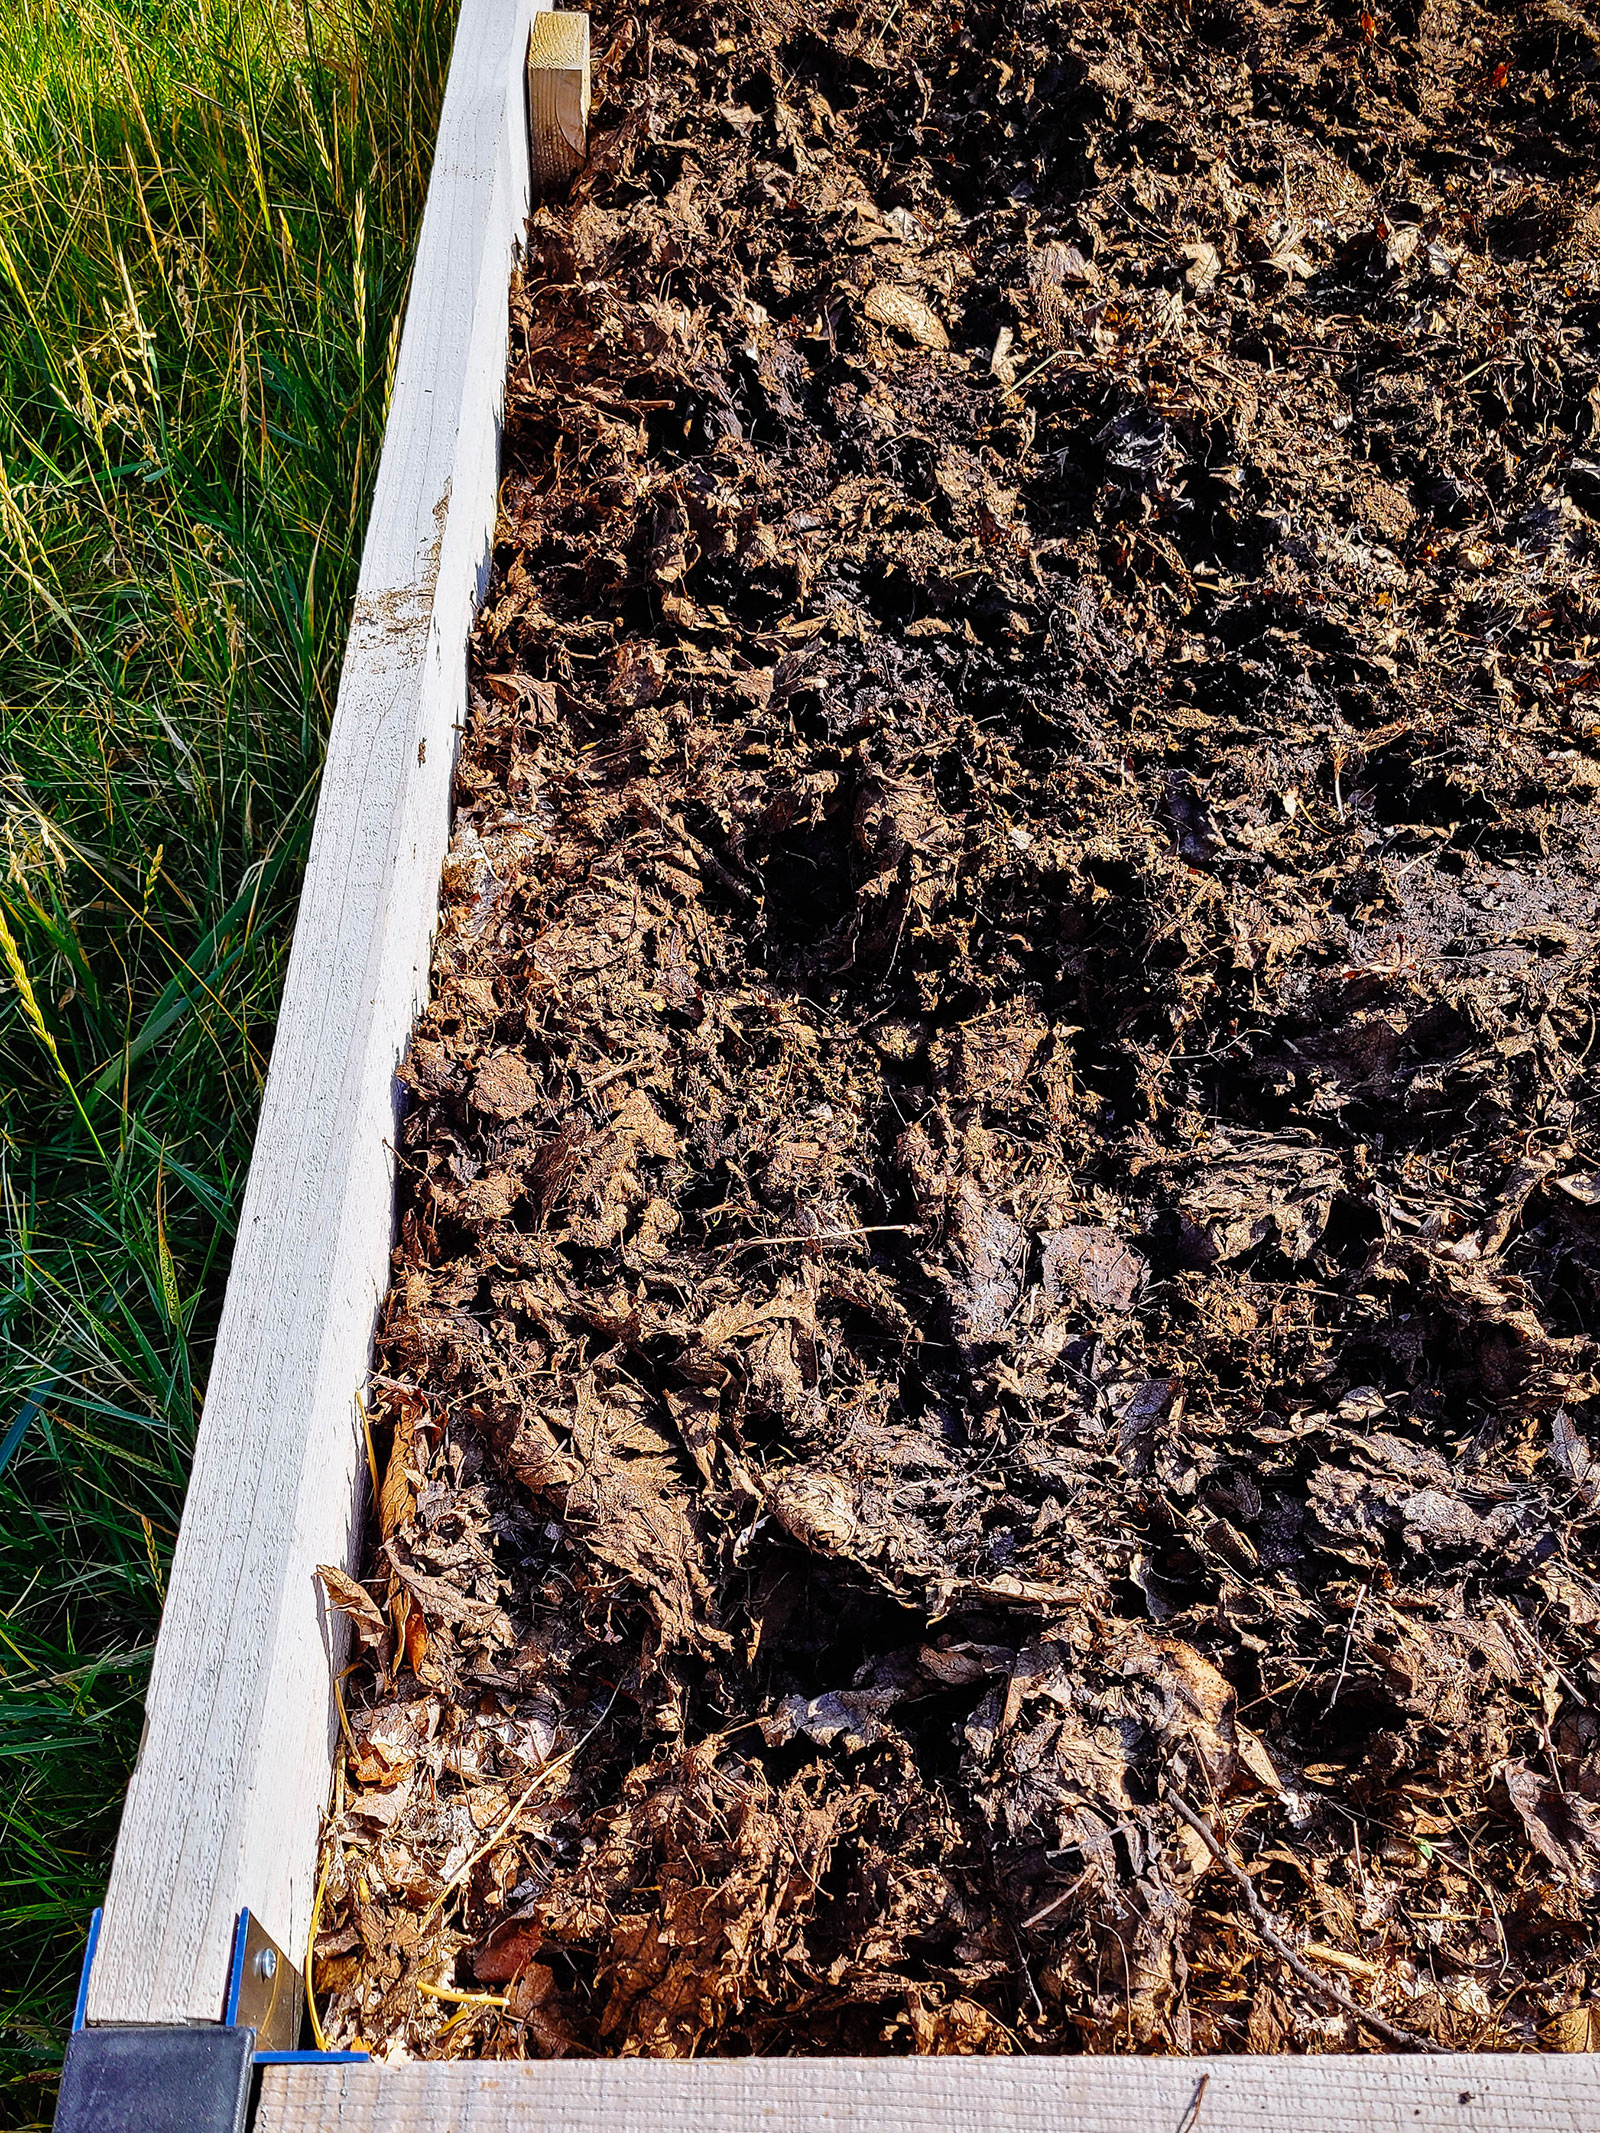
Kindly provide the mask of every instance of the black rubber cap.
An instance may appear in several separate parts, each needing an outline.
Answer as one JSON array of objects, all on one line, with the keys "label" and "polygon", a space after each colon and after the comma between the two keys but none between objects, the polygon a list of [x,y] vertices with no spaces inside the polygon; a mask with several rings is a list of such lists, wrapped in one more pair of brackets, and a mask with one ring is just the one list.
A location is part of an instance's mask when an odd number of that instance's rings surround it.
[{"label": "black rubber cap", "polygon": [[255,2029],[209,2025],[132,2027],[87,2027],[73,2035],[67,2047],[54,2133],[244,2133],[249,2112]]}]

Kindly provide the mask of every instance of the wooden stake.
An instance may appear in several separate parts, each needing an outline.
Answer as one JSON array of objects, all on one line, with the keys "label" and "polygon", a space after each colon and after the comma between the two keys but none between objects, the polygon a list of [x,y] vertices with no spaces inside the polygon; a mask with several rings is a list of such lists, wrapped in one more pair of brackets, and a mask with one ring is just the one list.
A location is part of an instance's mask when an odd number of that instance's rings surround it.
[{"label": "wooden stake", "polygon": [[581,12],[540,12],[533,19],[528,51],[529,112],[533,195],[538,198],[564,187],[586,158],[590,94],[590,52],[589,15]]}]

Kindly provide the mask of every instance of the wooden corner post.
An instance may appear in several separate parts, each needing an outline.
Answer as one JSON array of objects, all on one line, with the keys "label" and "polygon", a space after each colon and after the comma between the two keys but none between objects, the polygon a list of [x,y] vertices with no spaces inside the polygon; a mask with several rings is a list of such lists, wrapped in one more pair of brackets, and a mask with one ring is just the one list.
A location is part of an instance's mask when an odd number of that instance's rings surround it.
[{"label": "wooden corner post", "polygon": [[538,198],[562,188],[586,159],[590,92],[590,27],[587,12],[549,12],[538,15],[532,25],[528,53],[528,83],[533,196]]}]

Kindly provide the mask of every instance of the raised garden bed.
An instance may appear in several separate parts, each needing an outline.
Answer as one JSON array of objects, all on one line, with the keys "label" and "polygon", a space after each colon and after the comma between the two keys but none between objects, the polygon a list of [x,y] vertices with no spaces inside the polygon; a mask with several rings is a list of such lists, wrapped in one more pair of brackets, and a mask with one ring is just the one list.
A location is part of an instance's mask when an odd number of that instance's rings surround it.
[{"label": "raised garden bed", "polygon": [[[990,2096],[1005,2113],[1202,2107],[1198,2072],[1074,2067],[1060,2053],[1356,2051],[1419,2045],[1450,2056],[1294,2076],[1306,2124],[1578,2111],[1580,2068],[1460,2057],[1576,2043],[1590,2016],[1596,1807],[1590,1019],[1595,858],[1583,695],[1596,619],[1577,430],[1595,378],[1595,234],[1581,218],[1591,47],[1565,18],[1336,25],[1285,8],[1091,21],[1053,9],[873,23],[683,12],[607,22],[589,166],[534,222],[512,301],[508,453],[469,693],[460,657],[487,563],[508,256],[527,190],[516,81],[527,13],[485,3],[462,18],[484,149],[407,329],[380,509],[218,1367],[89,2018],[215,2020],[237,1908],[303,1949],[320,1891],[313,1989],[328,2044],[422,2055],[1035,2053],[1027,2067],[830,2073],[828,2108],[942,2124]],[[810,2117],[810,2090],[778,2071],[455,2068],[274,2070],[263,2123],[511,2124],[512,2113]],[[349,1427],[383,1270],[396,1127],[402,1218],[365,1431]],[[312,1575],[360,1632],[336,1716]],[[433,985],[392,1105],[444,859]],[[1291,2093],[1225,2061],[1238,2117]],[[445,808],[455,725],[466,724],[450,857]],[[354,1510],[371,1455],[377,1532]]]},{"label": "raised garden bed", "polygon": [[[479,618],[430,1006],[409,1051],[399,1246],[374,1383],[383,1484],[346,1701],[353,1738],[326,1851],[325,2026],[337,2042],[444,2055],[1527,2047],[1589,2006],[1600,1851],[1595,1555],[1589,1006],[1598,864],[1585,733],[1525,617],[1573,650],[1593,622],[1592,529],[1569,502],[1563,426],[1594,373],[1596,234],[1569,230],[1578,168],[1519,191],[1516,245],[1462,212],[1460,173],[1488,152],[1460,70],[1548,58],[1557,97],[1589,93],[1579,49],[1469,11],[1409,48],[1280,6],[1201,21],[1027,8],[807,21],[693,5],[610,19],[591,166],[535,219],[513,299],[507,446],[493,580]],[[1495,392],[1507,313],[1557,367],[1545,397]],[[1374,147],[1387,94],[1407,84],[1422,108]]]}]

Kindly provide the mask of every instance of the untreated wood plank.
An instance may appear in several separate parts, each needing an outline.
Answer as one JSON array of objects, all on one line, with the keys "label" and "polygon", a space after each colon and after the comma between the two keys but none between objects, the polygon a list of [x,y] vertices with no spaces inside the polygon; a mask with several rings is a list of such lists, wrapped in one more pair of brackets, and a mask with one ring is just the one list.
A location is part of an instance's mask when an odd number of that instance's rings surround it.
[{"label": "untreated wood plank", "polygon": [[496,500],[512,254],[526,218],[529,172],[524,64],[534,0],[463,0],[310,859],[200,1435],[147,1702],[145,1737],[125,1809],[87,2008],[91,2022],[217,2020],[234,1915],[246,1903],[280,1944],[299,1951],[307,1931],[318,1819],[326,1800],[336,1724],[328,1677],[334,1641],[314,1574],[317,1561],[346,1562],[358,1546],[363,1453],[357,1410],[391,1243],[396,1067],[425,988],[457,726],[465,705],[465,639],[487,567]]},{"label": "untreated wood plank", "polygon": [[564,184],[583,162],[586,153],[590,94],[590,30],[588,14],[576,11],[543,13],[535,20],[530,37],[528,61],[532,187],[535,198]]},{"label": "untreated wood plank", "polygon": [[1587,2056],[1328,2057],[1125,2058],[807,2059],[685,2062],[472,2063],[270,2068],[264,2073],[256,2133],[578,2133],[976,2133],[1590,2133],[1600,2119],[1600,2068]]}]

